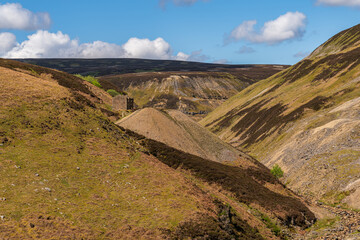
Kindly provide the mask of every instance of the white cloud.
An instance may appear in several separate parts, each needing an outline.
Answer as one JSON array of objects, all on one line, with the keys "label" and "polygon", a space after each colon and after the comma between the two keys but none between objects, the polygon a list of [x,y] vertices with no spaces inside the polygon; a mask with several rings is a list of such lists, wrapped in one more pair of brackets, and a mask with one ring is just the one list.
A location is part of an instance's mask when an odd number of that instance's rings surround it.
[{"label": "white cloud", "polygon": [[186,54],[182,52],[179,52],[174,58],[174,60],[185,61],[189,59],[190,55]]},{"label": "white cloud", "polygon": [[79,45],[77,40],[71,40],[69,36],[60,32],[55,33],[51,33],[47,31],[40,30],[35,33],[29,36],[28,35],[28,40],[26,40],[8,52],[4,57],[9,58],[46,58],[57,57],[61,58],[66,57],[76,57],[76,51]]},{"label": "white cloud", "polygon": [[288,12],[274,20],[266,22],[260,31],[256,31],[253,27],[257,24],[257,20],[246,21],[241,24],[235,28],[225,40],[225,43],[230,43],[228,42],[235,41],[246,40],[253,43],[261,43],[274,44],[293,39],[298,39],[302,37],[305,31],[306,23],[306,17],[303,13],[297,12]]},{"label": "white cloud", "polygon": [[16,46],[16,36],[14,34],[6,32],[2,33],[0,33],[0,56],[6,53]]},{"label": "white cloud", "polygon": [[332,6],[345,6],[360,7],[360,0],[317,0],[318,5],[319,4],[322,4]]},{"label": "white cloud", "polygon": [[122,46],[125,52],[125,57],[132,58],[138,58],[161,59],[167,59],[171,58],[172,54],[172,50],[169,43],[167,43],[164,39],[160,38],[158,38],[152,41],[148,39],[147,39],[130,38],[127,43],[126,43]]},{"label": "white cloud", "polygon": [[130,38],[125,44],[121,45],[98,41],[80,44],[78,40],[70,38],[68,34],[63,34],[62,32],[52,33],[42,30],[38,30],[37,32],[29,36],[24,42],[15,44],[16,40],[9,35],[4,36],[0,35],[0,40],[1,46],[4,46],[4,50],[0,55],[6,58],[136,58],[159,59],[164,59],[187,60],[203,57],[200,52],[195,52],[190,55],[180,52],[176,55],[173,55],[173,51],[169,43],[167,43],[164,39],[160,38],[153,40],[146,39]]},{"label": "white cloud", "polygon": [[7,3],[0,6],[0,29],[10,29],[29,30],[46,29],[50,27],[51,23],[50,15],[47,13],[34,13],[28,10],[23,8],[21,4],[15,3]]},{"label": "white cloud", "polygon": [[82,45],[76,47],[75,51],[75,57],[86,58],[117,58],[120,56],[124,56],[124,49],[120,46],[116,44],[109,43],[100,41],[96,41],[92,43],[88,43],[80,44]]}]

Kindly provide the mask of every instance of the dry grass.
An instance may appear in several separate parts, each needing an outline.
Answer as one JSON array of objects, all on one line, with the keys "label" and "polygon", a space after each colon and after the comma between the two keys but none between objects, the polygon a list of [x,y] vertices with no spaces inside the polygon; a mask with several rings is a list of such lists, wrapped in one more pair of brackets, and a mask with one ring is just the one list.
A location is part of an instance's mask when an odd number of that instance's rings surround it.
[{"label": "dry grass", "polygon": [[233,214],[226,231],[221,227],[224,223],[220,221],[219,214],[224,205],[214,202],[214,198],[200,189],[180,172],[160,162],[155,157],[142,153],[148,151],[107,119],[100,110],[87,99],[96,100],[96,96],[78,95],[74,89],[70,90],[60,86],[48,75],[43,78],[35,77],[30,74],[1,68],[1,96],[6,103],[0,106],[0,175],[2,180],[0,184],[0,216],[0,239],[117,239],[121,238],[134,239],[156,239],[176,236],[180,238],[207,234],[215,238],[222,236],[252,236],[257,232],[237,216]]}]

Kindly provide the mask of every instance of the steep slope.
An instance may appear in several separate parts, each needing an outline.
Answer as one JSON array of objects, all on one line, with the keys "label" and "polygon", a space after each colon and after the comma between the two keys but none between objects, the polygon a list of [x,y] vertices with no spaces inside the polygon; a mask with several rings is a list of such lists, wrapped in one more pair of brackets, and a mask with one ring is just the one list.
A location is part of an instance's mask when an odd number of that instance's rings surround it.
[{"label": "steep slope", "polygon": [[346,203],[353,207],[359,208],[359,202],[354,200],[359,196],[360,162],[360,116],[359,112],[360,82],[360,24],[338,34],[326,42],[313,52],[310,56],[286,70],[249,87],[227,101],[208,116],[200,123],[218,135],[224,140],[251,153],[269,167],[278,164],[285,170],[285,183],[293,189],[303,194],[332,203]]},{"label": "steep slope", "polygon": [[263,239],[257,229],[263,227],[260,231],[263,236],[272,234],[261,221],[254,220],[252,227],[244,220],[239,218],[234,210],[213,198],[201,189],[188,177],[162,163],[153,156],[142,153],[149,152],[107,119],[101,112],[100,107],[102,103],[81,80],[61,72],[6,60],[0,60],[0,71],[0,177],[0,239],[94,239],[183,238],[209,235],[213,238],[224,238]]},{"label": "steep slope", "polygon": [[[142,145],[146,146],[149,151],[166,164],[175,168],[181,167],[192,172],[199,178],[211,184],[216,184],[233,193],[239,201],[246,203],[257,209],[271,212],[285,223],[288,224],[292,223],[299,224],[308,224],[312,221],[313,217],[309,210],[289,191],[277,181],[267,168],[250,157],[229,146],[185,115],[178,111],[172,110],[165,112],[149,108],[140,110],[125,118],[116,123],[126,129],[136,132],[135,136],[142,141]],[[149,139],[144,139],[143,135]]]},{"label": "steep slope", "polygon": [[227,99],[246,87],[261,79],[264,79],[284,69],[284,66],[270,65],[258,65],[242,68],[226,69],[226,72],[157,72],[135,73],[117,75],[113,75],[100,77],[100,82],[105,84],[109,82],[118,87],[121,91],[125,91],[133,98],[139,107],[153,107],[165,109],[176,109],[189,114],[203,115],[211,111],[222,103]]}]

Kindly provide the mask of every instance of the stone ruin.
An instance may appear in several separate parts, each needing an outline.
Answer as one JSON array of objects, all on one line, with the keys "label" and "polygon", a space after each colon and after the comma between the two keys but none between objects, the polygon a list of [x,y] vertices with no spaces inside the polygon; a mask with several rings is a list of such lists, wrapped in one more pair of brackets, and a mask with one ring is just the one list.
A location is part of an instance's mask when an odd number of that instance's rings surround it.
[{"label": "stone ruin", "polygon": [[118,95],[114,97],[113,96],[112,103],[113,107],[112,105],[114,111],[125,110],[133,110],[134,108],[134,99],[129,97],[126,95]]}]

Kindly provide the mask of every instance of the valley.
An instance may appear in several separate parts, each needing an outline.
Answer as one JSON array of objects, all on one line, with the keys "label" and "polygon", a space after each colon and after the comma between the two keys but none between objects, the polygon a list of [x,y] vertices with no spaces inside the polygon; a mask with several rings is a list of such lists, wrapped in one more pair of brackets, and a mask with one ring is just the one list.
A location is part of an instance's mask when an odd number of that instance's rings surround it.
[{"label": "valley", "polygon": [[[0,59],[1,103],[1,136],[0,157],[2,182],[0,186],[1,204],[0,239],[29,239],[70,238],[74,239],[123,238],[192,238],[206,236],[216,239],[277,239],[286,237],[286,228],[293,227],[301,229],[311,225],[316,218],[300,198],[287,189],[262,165],[255,160],[224,143],[180,112],[169,112],[176,120],[179,131],[191,136],[207,134],[213,138],[211,148],[204,141],[199,156],[216,159],[218,151],[223,157],[222,163],[217,162],[187,153],[117,126],[103,112],[111,97],[103,90],[73,75],[46,68],[10,60]],[[166,114],[154,109],[155,116],[163,116],[170,121]],[[191,140],[183,138],[183,144]],[[215,155],[208,155],[212,150]]]},{"label": "valley", "polygon": [[[360,239],[360,233],[360,60],[360,24],[335,35],[295,65],[232,65],[163,60],[125,59],[24,59],[20,60],[0,59],[0,173],[2,180],[0,187],[0,239],[7,239],[222,239]],[[136,109],[115,111],[112,107],[113,93],[135,98]]]}]

